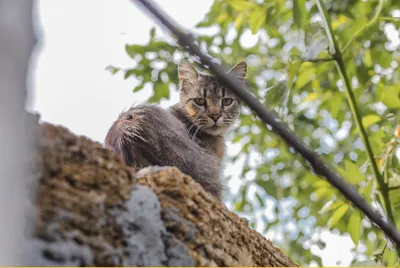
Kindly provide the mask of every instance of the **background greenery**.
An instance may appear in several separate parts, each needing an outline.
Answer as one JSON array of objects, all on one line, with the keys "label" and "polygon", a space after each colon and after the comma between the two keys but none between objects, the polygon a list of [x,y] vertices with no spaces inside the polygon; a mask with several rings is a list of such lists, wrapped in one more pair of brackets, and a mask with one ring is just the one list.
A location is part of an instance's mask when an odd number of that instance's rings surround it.
[{"label": "background greenery", "polygon": [[[374,158],[387,191],[383,193],[372,171],[371,165],[348,103],[345,85],[329,53],[331,46],[322,22],[322,18],[314,1],[298,0],[253,1],[241,0],[215,0],[210,10],[197,25],[196,39],[203,49],[229,67],[244,59],[248,64],[248,88],[269,109],[274,109],[293,131],[319,154],[337,168],[349,183],[353,184],[369,203],[384,216],[387,210],[381,199],[388,195],[393,218],[400,230],[400,179],[399,160],[396,156],[400,134],[399,122],[400,94],[400,55],[399,46],[388,34],[388,30],[399,33],[400,19],[400,1],[394,0],[380,1],[359,1],[353,0],[325,1],[335,37],[342,50],[346,70],[373,153]],[[325,181],[312,174],[304,160],[292,152],[280,138],[274,135],[248,109],[244,108],[240,122],[229,137],[230,141],[241,148],[239,153],[229,155],[226,164],[235,164],[244,159],[239,192],[226,196],[227,203],[233,205],[233,210],[249,218],[254,228],[265,229],[264,233],[280,235],[267,236],[299,265],[321,264],[321,260],[309,250],[314,244],[322,249],[326,246],[320,235],[323,230],[332,229],[341,234],[349,233],[354,243],[354,263],[365,258],[389,266],[398,263],[398,258],[392,244],[358,211]],[[139,80],[133,91],[140,91],[148,84],[154,91],[148,102],[158,102],[163,98],[168,99],[172,90],[176,90],[178,61],[189,56],[172,41],[157,38],[154,29],[150,32],[150,40],[145,46],[127,44],[126,52],[134,61],[132,68],[123,70],[109,65],[108,69],[113,73],[124,71],[125,78],[134,77]],[[255,37],[256,41],[250,46],[244,40]]]}]

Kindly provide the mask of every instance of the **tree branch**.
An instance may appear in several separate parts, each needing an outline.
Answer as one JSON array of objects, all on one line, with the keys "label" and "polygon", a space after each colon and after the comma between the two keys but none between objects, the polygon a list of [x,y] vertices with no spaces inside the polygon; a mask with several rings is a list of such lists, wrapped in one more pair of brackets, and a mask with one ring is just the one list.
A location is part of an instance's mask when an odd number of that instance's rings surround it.
[{"label": "tree branch", "polygon": [[335,58],[331,57],[332,58],[319,58],[311,59],[305,58],[301,58],[301,61],[306,62],[317,63],[326,62],[335,61]]},{"label": "tree branch", "polygon": [[379,3],[376,11],[375,14],[371,20],[355,33],[352,37],[346,44],[342,49],[341,52],[344,53],[350,46],[353,41],[357,38],[365,31],[370,27],[377,21],[382,10],[384,4],[384,0],[379,0]]},{"label": "tree branch", "polygon": [[[323,20],[328,37],[330,41],[330,46],[333,56],[336,60],[336,65],[341,78],[344,84],[345,88],[346,95],[353,117],[358,129],[367,153],[367,156],[371,165],[373,173],[380,187],[389,221],[395,225],[395,220],[393,215],[389,198],[388,189],[387,185],[383,179],[378,169],[368,137],[368,136],[362,124],[362,118],[357,107],[355,96],[354,96],[350,81],[347,74],[346,67],[344,63],[342,53],[339,48],[338,42],[335,38],[331,25],[331,22],[324,3],[323,0],[317,0],[317,5],[320,12],[323,18]],[[397,248],[400,257],[400,245],[398,243]],[[382,7],[378,8],[377,14],[379,15],[381,8]],[[366,30],[366,27],[362,28]],[[347,43],[350,44],[351,42]]]},{"label": "tree branch", "polygon": [[385,21],[393,23],[398,23],[400,22],[400,18],[390,17],[379,17],[378,19],[382,21]]},{"label": "tree branch", "polygon": [[197,57],[203,65],[206,65],[225,86],[252,109],[262,121],[271,126],[274,131],[290,146],[310,163],[311,168],[317,175],[324,176],[330,184],[337,188],[340,192],[358,208],[374,223],[380,228],[400,247],[400,234],[391,222],[386,222],[379,214],[372,210],[362,197],[357,193],[353,187],[345,182],[341,176],[336,172],[324,161],[317,156],[312,150],[302,143],[300,139],[283,124],[279,122],[273,114],[265,110],[262,104],[253,97],[243,86],[237,79],[233,79],[209,56],[203,53],[196,44],[192,36],[177,28],[166,15],[162,14],[154,5],[145,0],[135,0],[134,3],[140,3],[145,10],[158,20],[159,24],[169,30],[183,47],[193,55]]},{"label": "tree branch", "polygon": [[388,187],[388,191],[400,189],[400,185],[398,186]]}]

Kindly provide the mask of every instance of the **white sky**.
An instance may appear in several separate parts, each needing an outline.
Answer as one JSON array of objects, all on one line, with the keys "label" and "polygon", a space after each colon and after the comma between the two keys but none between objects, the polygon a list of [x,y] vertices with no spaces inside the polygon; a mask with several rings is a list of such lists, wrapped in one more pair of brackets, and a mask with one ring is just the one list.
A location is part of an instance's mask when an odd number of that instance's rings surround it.
[{"label": "white sky", "polygon": [[[102,143],[108,129],[121,111],[134,103],[143,102],[148,93],[144,92],[133,94],[134,80],[123,80],[122,74],[112,76],[105,68],[109,64],[125,67],[131,66],[132,61],[125,53],[124,46],[128,43],[143,43],[147,41],[150,28],[156,25],[128,0],[39,0],[37,8],[38,16],[37,26],[39,41],[36,60],[33,65],[32,85],[33,89],[28,106],[30,110],[39,111],[42,120],[67,127],[76,134],[83,135]],[[156,1],[170,17],[186,28],[192,29],[195,24],[201,20],[212,4],[212,0],[191,1],[183,0]],[[328,245],[321,253],[316,249],[316,253],[322,257],[324,265],[337,265],[340,259],[342,265],[348,265],[351,258],[350,248],[354,245],[348,236],[342,237],[326,232],[325,237]],[[174,93],[171,98],[173,103],[177,101],[177,97]]]},{"label": "white sky", "polygon": [[[128,43],[143,43],[147,41],[150,28],[155,26],[153,22],[128,0],[110,0],[106,1],[92,0],[40,0],[38,5],[39,19],[39,28],[43,33],[40,37],[39,54],[33,76],[34,92],[31,103],[29,107],[40,112],[42,120],[66,126],[72,131],[77,134],[85,135],[96,141],[102,142],[108,129],[121,111],[135,102],[140,102],[144,100],[145,93],[133,94],[132,90],[134,86],[133,80],[124,80],[121,74],[112,76],[109,72],[105,71],[105,67],[110,64],[129,67],[133,62],[125,53],[124,46]],[[156,1],[173,18],[186,27],[191,28],[204,16],[213,0],[192,1],[170,0],[168,1]]]}]

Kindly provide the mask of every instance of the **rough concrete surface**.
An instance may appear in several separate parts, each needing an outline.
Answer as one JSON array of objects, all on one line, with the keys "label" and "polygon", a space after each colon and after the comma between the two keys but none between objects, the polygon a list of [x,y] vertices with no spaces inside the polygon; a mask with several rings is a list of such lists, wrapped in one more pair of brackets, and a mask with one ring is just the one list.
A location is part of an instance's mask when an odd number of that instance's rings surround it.
[{"label": "rough concrete surface", "polygon": [[38,147],[42,153],[36,157],[37,169],[36,175],[38,182],[36,232],[28,244],[30,265],[107,266],[297,266],[291,260],[272,245],[270,241],[249,227],[246,221],[228,211],[222,203],[203,190],[199,184],[173,167],[149,167],[133,175],[114,153],[105,149],[99,144],[84,137],[75,136],[64,128],[42,123]]}]

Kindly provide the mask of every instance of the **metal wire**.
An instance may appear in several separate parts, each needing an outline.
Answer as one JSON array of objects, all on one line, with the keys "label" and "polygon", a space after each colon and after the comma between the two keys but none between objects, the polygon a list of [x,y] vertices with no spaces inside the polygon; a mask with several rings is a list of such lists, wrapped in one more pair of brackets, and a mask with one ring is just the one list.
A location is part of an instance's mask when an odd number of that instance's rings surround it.
[{"label": "metal wire", "polygon": [[184,32],[181,27],[177,27],[162,11],[153,4],[146,0],[131,0],[140,4],[150,15],[158,20],[159,25],[169,30],[175,37],[180,45],[186,50],[199,59],[202,64],[207,66],[222,83],[253,110],[263,122],[271,126],[274,132],[276,132],[280,137],[309,163],[313,171],[318,175],[325,177],[328,182],[337,189],[375,224],[400,248],[400,234],[391,222],[386,222],[381,215],[374,211],[362,197],[355,190],[351,185],[347,184],[341,176],[331,167],[324,161],[320,158],[287,128],[284,124],[279,122],[277,117],[272,113],[267,111],[260,102],[255,99],[242,85],[239,81],[232,77],[228,76],[226,72],[218,65],[214,59],[202,52],[191,35]]}]

